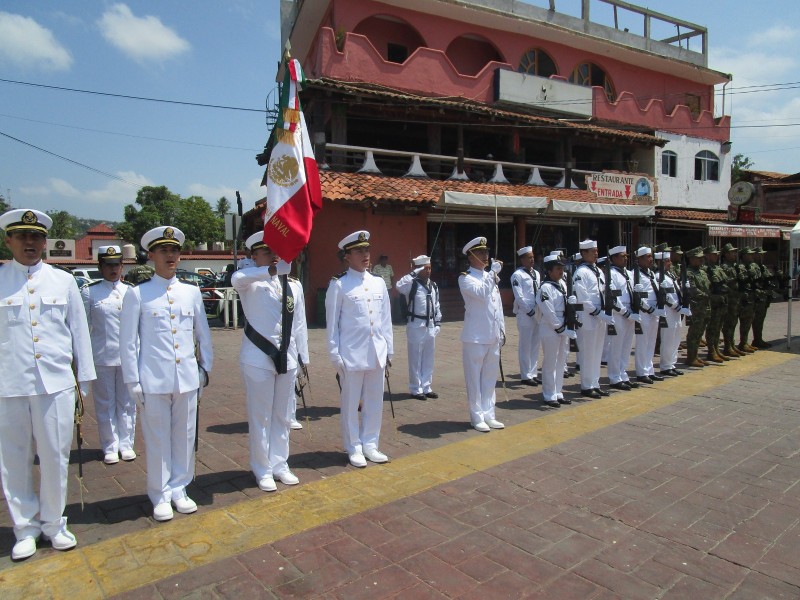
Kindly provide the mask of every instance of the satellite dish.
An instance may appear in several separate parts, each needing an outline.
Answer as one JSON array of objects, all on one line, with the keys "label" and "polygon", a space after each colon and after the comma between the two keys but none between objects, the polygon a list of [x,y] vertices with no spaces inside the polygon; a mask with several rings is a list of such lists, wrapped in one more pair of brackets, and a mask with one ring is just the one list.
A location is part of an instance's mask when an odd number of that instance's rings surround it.
[{"label": "satellite dish", "polygon": [[730,204],[738,207],[746,204],[751,200],[755,193],[755,188],[752,183],[744,181],[739,181],[731,186],[728,192],[728,197]]}]

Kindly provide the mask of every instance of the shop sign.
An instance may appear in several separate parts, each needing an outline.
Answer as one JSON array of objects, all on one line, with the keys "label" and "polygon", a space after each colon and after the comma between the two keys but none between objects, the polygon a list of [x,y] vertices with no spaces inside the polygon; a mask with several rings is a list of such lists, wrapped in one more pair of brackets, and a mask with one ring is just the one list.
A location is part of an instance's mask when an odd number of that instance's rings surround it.
[{"label": "shop sign", "polygon": [[587,175],[587,188],[596,195],[598,199],[605,199],[639,201],[651,201],[654,196],[654,180],[638,175],[611,173],[594,173]]}]

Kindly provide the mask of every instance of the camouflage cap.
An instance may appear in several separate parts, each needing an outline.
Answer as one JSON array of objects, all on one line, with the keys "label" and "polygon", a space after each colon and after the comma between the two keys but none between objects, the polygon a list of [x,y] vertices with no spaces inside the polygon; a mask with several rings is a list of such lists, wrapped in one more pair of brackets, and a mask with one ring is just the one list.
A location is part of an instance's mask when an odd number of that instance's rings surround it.
[{"label": "camouflage cap", "polygon": [[685,253],[687,258],[702,258],[704,255],[704,251],[702,247],[698,246],[689,250]]},{"label": "camouflage cap", "polygon": [[680,245],[675,245],[670,250],[672,254],[680,255],[684,254],[684,253]]},{"label": "camouflage cap", "polygon": [[665,242],[657,245],[653,248],[653,251],[657,253],[658,252],[666,252],[670,251],[669,245]]},{"label": "camouflage cap", "polygon": [[757,254],[761,254],[763,255],[767,253],[762,247],[758,247],[754,249],[754,252]]},{"label": "camouflage cap", "polygon": [[738,250],[738,248],[733,246],[733,244],[729,242],[725,244],[722,248],[722,252],[727,253],[727,252],[736,251]]},{"label": "camouflage cap", "polygon": [[719,252],[716,247],[715,245],[711,244],[703,249],[703,253],[706,254],[718,254]]},{"label": "camouflage cap", "polygon": [[744,255],[747,254],[754,254],[755,252],[753,248],[749,247],[744,247],[740,250],[740,254]]}]

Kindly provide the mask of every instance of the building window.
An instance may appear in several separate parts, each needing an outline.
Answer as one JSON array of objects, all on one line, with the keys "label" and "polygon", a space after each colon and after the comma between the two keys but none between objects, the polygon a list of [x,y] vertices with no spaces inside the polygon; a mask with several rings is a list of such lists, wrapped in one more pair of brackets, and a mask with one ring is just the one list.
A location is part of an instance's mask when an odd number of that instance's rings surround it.
[{"label": "building window", "polygon": [[568,80],[572,83],[589,87],[598,86],[603,88],[607,97],[610,102],[614,102],[616,98],[614,87],[612,81],[603,69],[594,63],[585,62],[578,65],[574,68]]},{"label": "building window", "polygon": [[387,60],[390,62],[401,64],[408,58],[408,48],[404,45],[392,43],[387,43]]},{"label": "building window", "polygon": [[662,175],[670,177],[677,177],[677,154],[673,151],[666,150],[662,152]]},{"label": "building window", "polygon": [[554,61],[547,52],[541,49],[535,48],[528,50],[521,58],[517,72],[535,75],[547,78],[557,74],[557,69]]},{"label": "building window", "polygon": [[685,96],[685,105],[689,108],[690,112],[694,118],[698,118],[700,114],[701,110],[701,99],[700,95],[687,93]]},{"label": "building window", "polygon": [[695,180],[702,181],[719,181],[719,159],[716,155],[709,151],[702,151],[695,155]]}]

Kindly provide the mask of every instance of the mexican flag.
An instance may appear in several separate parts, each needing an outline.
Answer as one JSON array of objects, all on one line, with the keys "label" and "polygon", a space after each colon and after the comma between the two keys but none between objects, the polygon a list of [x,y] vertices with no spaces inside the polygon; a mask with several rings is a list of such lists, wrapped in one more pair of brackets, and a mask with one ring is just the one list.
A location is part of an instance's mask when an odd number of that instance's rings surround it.
[{"label": "mexican flag", "polygon": [[298,95],[304,76],[299,61],[286,57],[284,64],[285,75],[281,93],[279,117],[274,130],[274,144],[265,175],[267,190],[267,203],[264,218],[264,242],[284,261],[289,262],[296,258],[310,238],[313,217],[322,207],[321,189],[318,171]]}]

